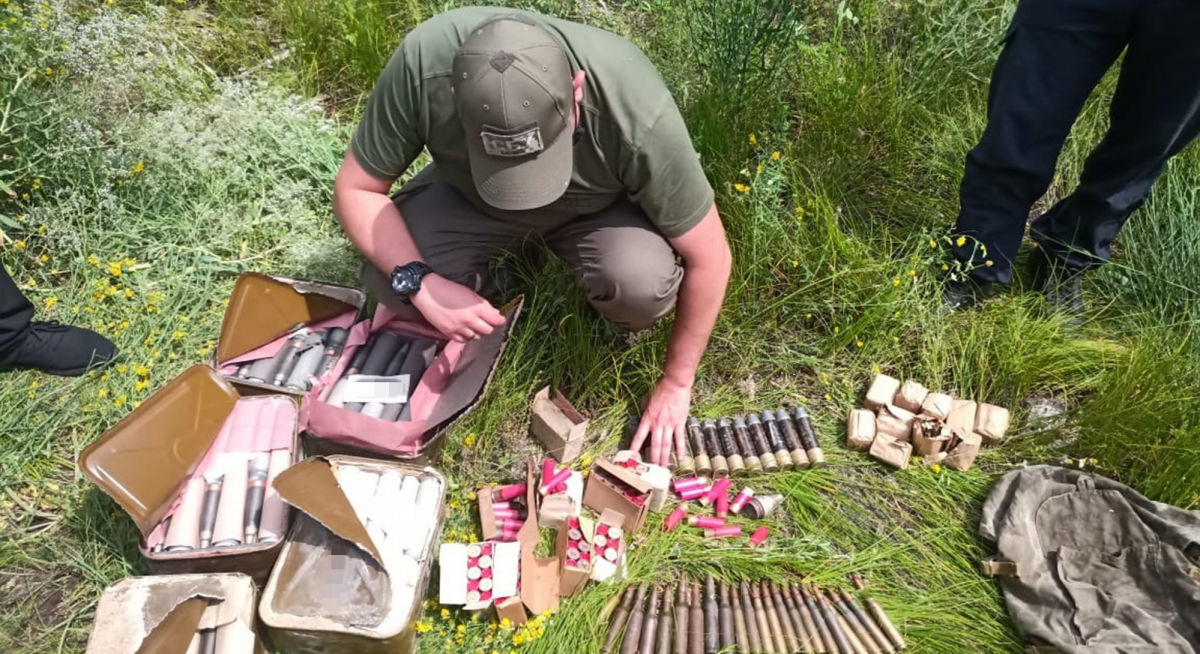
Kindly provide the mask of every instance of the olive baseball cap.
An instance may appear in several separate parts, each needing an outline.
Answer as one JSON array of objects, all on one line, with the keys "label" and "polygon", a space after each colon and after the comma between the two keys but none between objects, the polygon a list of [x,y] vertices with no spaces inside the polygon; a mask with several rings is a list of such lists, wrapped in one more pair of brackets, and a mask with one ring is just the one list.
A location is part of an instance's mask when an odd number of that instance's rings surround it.
[{"label": "olive baseball cap", "polygon": [[570,182],[573,166],[571,127],[574,100],[572,66],[561,44],[543,27],[526,17],[513,15],[494,18],[475,28],[461,45],[453,61],[453,89],[457,110],[465,131],[471,172],[478,193],[487,204],[503,210],[528,210],[548,205],[563,194]]}]

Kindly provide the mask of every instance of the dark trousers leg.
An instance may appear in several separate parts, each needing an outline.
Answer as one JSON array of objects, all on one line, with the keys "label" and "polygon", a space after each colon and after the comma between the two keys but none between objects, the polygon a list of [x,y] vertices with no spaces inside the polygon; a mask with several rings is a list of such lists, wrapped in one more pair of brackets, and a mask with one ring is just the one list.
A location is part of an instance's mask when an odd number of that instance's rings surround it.
[{"label": "dark trousers leg", "polygon": [[1123,63],[1117,87],[1111,106],[1109,131],[1087,160],[1077,189],[1031,225],[1032,236],[1047,251],[1072,270],[1079,270],[1105,262],[1111,257],[1110,245],[1131,213],[1143,203],[1170,158],[1192,141],[1200,130],[1200,10],[1200,4],[1189,0],[1159,0],[1145,3],[1139,14]]},{"label": "dark trousers leg", "polygon": [[[1124,48],[1129,36],[1131,0],[1022,0],[993,73],[989,91],[988,124],[978,145],[968,153],[960,193],[960,211],[954,232],[968,237],[964,246],[955,248],[955,256],[976,267],[971,275],[982,281],[1008,283],[1031,206],[1049,187],[1061,148],[1087,97]],[[987,259],[994,261],[991,267],[983,265]]]},{"label": "dark trousers leg", "polygon": [[34,314],[34,307],[22,293],[6,269],[0,265],[0,356],[4,355],[17,338],[26,330]]}]

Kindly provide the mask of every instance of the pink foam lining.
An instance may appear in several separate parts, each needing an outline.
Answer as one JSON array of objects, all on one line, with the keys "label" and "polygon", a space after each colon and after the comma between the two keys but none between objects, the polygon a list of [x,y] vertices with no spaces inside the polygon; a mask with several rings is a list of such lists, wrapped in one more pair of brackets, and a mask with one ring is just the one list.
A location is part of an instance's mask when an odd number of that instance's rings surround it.
[{"label": "pink foam lining", "polygon": [[[278,395],[270,396],[265,395],[239,398],[208,450],[189,479],[202,477],[222,454],[238,454],[247,456],[253,453],[275,450],[291,450],[298,432],[299,413],[295,403],[290,397]],[[147,551],[165,536],[161,522],[150,533],[146,539]],[[182,500],[181,495],[176,497],[166,515],[173,515]],[[180,484],[181,492],[186,484]]]},{"label": "pink foam lining", "polygon": [[[353,352],[348,343],[346,355],[336,365],[333,373],[312,388],[302,404],[301,424],[313,434],[330,440],[368,449],[408,456],[419,453],[423,434],[434,425],[427,425],[427,420],[450,381],[463,351],[464,343],[450,342],[426,322],[403,319],[380,304],[371,325],[371,332],[384,330],[446,343],[410,394],[409,403],[410,420],[401,422],[386,421],[326,404],[325,400],[334,385],[349,365]],[[354,348],[362,345],[365,339]]]},{"label": "pink foam lining", "polygon": [[[281,349],[288,339],[289,333],[257,348],[219,364],[219,371],[224,375],[231,375],[235,374],[240,364],[245,362],[272,357]],[[347,329],[352,325],[357,314],[357,310],[345,312],[334,317],[307,325],[310,330],[317,331],[335,327]]]}]

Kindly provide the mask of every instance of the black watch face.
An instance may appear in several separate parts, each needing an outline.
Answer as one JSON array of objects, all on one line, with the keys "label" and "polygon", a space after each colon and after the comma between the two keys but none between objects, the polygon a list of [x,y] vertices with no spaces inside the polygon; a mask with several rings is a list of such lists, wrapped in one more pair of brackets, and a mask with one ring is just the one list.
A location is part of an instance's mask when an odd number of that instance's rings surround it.
[{"label": "black watch face", "polygon": [[391,281],[394,292],[403,297],[408,297],[415,293],[419,290],[422,276],[427,270],[424,266],[410,265],[398,267],[394,270]]}]

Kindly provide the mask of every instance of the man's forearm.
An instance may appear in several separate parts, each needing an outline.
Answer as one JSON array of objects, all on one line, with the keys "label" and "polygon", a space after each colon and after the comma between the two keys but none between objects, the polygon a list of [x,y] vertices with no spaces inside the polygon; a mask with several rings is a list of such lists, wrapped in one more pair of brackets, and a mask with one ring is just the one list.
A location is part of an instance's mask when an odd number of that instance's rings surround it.
[{"label": "man's forearm", "polygon": [[726,249],[725,255],[717,260],[700,266],[689,266],[686,270],[678,296],[675,321],[668,348],[664,375],[666,379],[682,386],[691,386],[722,306],[730,271],[730,261]]},{"label": "man's forearm", "polygon": [[389,274],[392,268],[422,258],[396,206],[386,194],[368,190],[335,188],[333,199],[334,212],[352,242],[375,266]]}]

